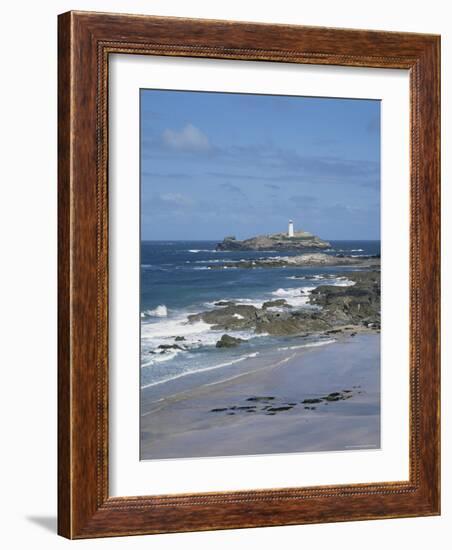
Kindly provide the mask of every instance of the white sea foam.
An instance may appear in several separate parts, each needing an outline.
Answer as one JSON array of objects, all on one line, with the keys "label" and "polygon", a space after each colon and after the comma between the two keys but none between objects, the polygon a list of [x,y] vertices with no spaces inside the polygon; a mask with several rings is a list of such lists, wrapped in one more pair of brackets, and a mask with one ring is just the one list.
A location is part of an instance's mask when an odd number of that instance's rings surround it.
[{"label": "white sea foam", "polygon": [[303,276],[298,276],[295,275],[286,277],[287,279],[294,280],[317,280],[330,279],[333,277],[326,275],[328,276],[323,275]]},{"label": "white sea foam", "polygon": [[288,304],[294,307],[300,307],[304,306],[308,304],[309,296],[310,292],[316,287],[299,287],[295,288],[280,288],[272,292],[272,295],[281,298],[285,299]]},{"label": "white sea foam", "polygon": [[[223,263],[227,261],[224,259],[210,259],[208,260],[198,260],[194,261],[194,263],[199,264],[208,264]],[[189,261],[188,261],[185,263],[193,263]]]},{"label": "white sea foam", "polygon": [[362,252],[365,250],[358,248],[360,249],[351,249],[351,252]]},{"label": "white sea foam", "polygon": [[195,370],[190,370],[179,373],[179,374],[164,378],[160,380],[141,386],[141,389],[143,389],[154,386],[159,385],[166,382],[184,377],[189,375],[206,372],[233,365],[241,362],[247,359],[256,357],[258,354],[258,352],[254,352],[238,358],[222,363]]},{"label": "white sea foam", "polygon": [[[253,306],[257,308],[261,308],[264,302],[271,298],[269,297],[260,299],[242,298],[226,297],[228,298],[221,298],[217,300],[203,303],[204,306],[210,308],[225,307],[216,305],[220,302],[230,302],[235,305],[249,305]],[[235,314],[235,316],[239,314]]]},{"label": "white sea foam", "polygon": [[174,358],[183,350],[174,350],[167,350],[161,353],[149,355],[144,362],[143,360],[140,367],[144,368],[149,367],[157,363],[165,362]]},{"label": "white sea foam", "polygon": [[268,300],[264,298],[260,299],[255,299],[241,298],[239,299],[231,299],[235,304],[240,305],[249,305],[253,306],[257,308],[262,308],[263,303]]},{"label": "white sea foam", "polygon": [[[191,323],[187,321],[187,312],[181,312],[177,317],[163,318],[159,322],[146,323],[142,323],[141,330],[141,341],[144,360],[141,366],[148,367],[155,363],[166,361],[173,358],[178,354],[182,352],[193,350],[203,347],[213,347],[221,337],[224,331],[211,329],[212,325],[201,321]],[[250,331],[234,331],[234,335],[244,340],[248,340],[256,335]],[[163,349],[158,346],[178,345],[181,349],[175,348]]]},{"label": "white sea foam", "polygon": [[334,343],[337,340],[333,339],[329,339],[327,340],[322,340],[315,342],[308,343],[300,345],[281,347],[278,348],[278,351],[292,350],[299,349],[315,347],[318,347]]},{"label": "white sea foam", "polygon": [[350,280],[345,277],[339,277],[334,281],[336,282],[330,283],[334,286],[351,286],[355,285],[355,282]]},{"label": "white sea foam", "polygon": [[[143,389],[159,385],[180,378],[199,373],[203,373],[234,365],[244,361],[258,356],[260,352],[253,352],[231,360],[199,369],[183,371],[179,373],[141,386],[141,389]],[[287,351],[308,348],[318,347],[334,343],[336,339],[331,339],[327,340],[323,340],[294,346],[279,347],[277,351]],[[281,363],[285,362],[291,358],[291,357],[284,359]]]},{"label": "white sea foam", "polygon": [[326,281],[326,284],[334,286],[351,286],[355,284],[354,282],[350,280],[343,276],[333,277],[335,276],[326,275],[302,276],[293,275],[285,278],[291,280],[299,280]]},{"label": "white sea foam", "polygon": [[156,307],[157,308],[146,310],[140,314],[142,318],[149,317],[167,317],[168,315],[168,311],[166,306],[164,305],[160,305]]},{"label": "white sea foam", "polygon": [[141,329],[141,336],[142,340],[155,342],[157,344],[166,344],[169,340],[173,341],[175,337],[183,337],[191,341],[195,341],[201,335],[205,333],[209,333],[211,325],[202,321],[192,323],[188,323],[185,313],[175,317],[166,319],[156,323],[143,323]]}]

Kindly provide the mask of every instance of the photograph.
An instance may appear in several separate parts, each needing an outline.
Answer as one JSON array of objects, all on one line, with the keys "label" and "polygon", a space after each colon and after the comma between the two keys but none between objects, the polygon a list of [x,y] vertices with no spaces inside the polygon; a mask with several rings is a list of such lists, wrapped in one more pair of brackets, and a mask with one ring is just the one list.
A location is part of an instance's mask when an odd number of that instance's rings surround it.
[{"label": "photograph", "polygon": [[380,253],[380,126],[381,104],[380,100],[151,89],[140,89],[140,321],[140,460],[146,460],[380,449]]}]

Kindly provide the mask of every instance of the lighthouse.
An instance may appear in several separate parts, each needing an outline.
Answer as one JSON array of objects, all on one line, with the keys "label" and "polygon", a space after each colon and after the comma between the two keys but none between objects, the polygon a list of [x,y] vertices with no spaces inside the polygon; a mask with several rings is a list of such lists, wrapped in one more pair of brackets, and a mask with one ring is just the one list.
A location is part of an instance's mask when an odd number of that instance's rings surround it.
[{"label": "lighthouse", "polygon": [[294,236],[294,232],[293,221],[291,220],[289,220],[288,229],[288,237],[291,238]]}]

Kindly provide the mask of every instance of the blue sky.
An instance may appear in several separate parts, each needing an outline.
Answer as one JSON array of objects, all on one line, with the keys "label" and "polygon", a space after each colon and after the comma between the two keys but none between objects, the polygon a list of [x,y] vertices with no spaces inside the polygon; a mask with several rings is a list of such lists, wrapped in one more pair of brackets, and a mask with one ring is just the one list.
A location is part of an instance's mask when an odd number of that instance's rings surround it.
[{"label": "blue sky", "polygon": [[141,208],[142,240],[218,240],[229,234],[241,238],[286,230],[288,219],[294,219],[295,230],[304,229],[327,239],[380,239],[380,101],[365,100],[153,90],[141,90]]}]

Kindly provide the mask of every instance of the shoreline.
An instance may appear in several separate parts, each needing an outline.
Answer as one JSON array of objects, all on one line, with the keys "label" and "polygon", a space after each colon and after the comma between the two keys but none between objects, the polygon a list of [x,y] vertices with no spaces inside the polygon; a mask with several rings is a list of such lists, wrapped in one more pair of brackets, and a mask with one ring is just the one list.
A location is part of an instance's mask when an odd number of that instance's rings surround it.
[{"label": "shoreline", "polygon": [[337,336],[335,341],[314,347],[292,347],[256,357],[249,357],[234,365],[207,372],[192,373],[186,380],[172,381],[141,390],[141,460],[156,459],[225,456],[340,450],[363,448],[380,448],[380,335],[373,331],[364,331],[353,336]]},{"label": "shoreline", "polygon": [[[167,319],[167,308],[162,305],[157,307],[166,314],[159,323],[142,324],[142,365],[144,376],[141,389],[164,383],[170,380],[184,378],[190,373],[216,370],[220,367],[234,364],[261,354],[267,340],[271,348],[282,346],[275,339],[301,339],[301,344],[310,345],[309,340],[314,339],[318,341],[380,328],[380,273],[376,271],[357,272],[346,272],[342,275],[316,275],[315,286],[303,286],[292,288],[278,288],[260,301],[245,299],[223,299],[206,303],[203,310],[197,313],[187,313],[186,319]],[[214,348],[224,348],[216,358],[217,361],[225,359],[227,363],[216,365],[212,362]],[[267,347],[265,354],[270,353]]]}]

